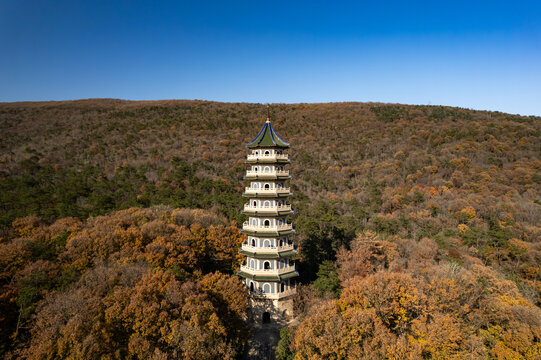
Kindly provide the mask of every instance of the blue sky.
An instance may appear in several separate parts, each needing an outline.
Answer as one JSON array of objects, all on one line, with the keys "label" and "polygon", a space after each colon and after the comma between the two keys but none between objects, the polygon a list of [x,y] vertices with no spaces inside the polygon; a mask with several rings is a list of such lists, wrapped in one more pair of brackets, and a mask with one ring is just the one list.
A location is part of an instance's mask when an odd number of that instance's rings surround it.
[{"label": "blue sky", "polygon": [[0,0],[0,101],[51,100],[91,98],[154,99],[198,99],[240,102],[289,102],[370,101],[415,104],[447,105],[541,116],[541,1],[355,1],[157,1],[6,1]]}]

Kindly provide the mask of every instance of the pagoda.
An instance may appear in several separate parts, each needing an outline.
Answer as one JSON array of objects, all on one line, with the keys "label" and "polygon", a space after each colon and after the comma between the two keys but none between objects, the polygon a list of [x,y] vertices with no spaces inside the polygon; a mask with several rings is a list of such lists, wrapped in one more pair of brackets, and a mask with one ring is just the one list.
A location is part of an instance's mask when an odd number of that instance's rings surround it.
[{"label": "pagoda", "polygon": [[243,213],[249,216],[248,221],[244,222],[241,232],[248,236],[239,252],[246,256],[238,274],[243,278],[252,300],[253,309],[261,314],[263,322],[269,322],[272,317],[282,317],[291,315],[295,288],[293,279],[299,275],[293,259],[297,253],[291,237],[295,232],[292,224],[287,222],[287,216],[294,213],[288,200],[292,194],[287,184],[291,176],[285,168],[290,162],[287,150],[290,146],[277,135],[270,121],[269,110],[267,106],[267,120],[262,129],[254,140],[247,144],[249,152],[245,161],[249,167],[244,178],[249,184],[242,196],[249,198],[249,202],[245,204]]}]

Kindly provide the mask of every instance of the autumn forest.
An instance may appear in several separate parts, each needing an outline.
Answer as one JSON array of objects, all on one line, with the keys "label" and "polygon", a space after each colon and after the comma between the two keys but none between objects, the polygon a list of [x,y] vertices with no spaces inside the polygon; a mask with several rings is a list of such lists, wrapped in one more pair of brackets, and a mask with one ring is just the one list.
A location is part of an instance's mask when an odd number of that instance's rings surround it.
[{"label": "autumn forest", "polygon": [[[265,105],[198,101],[127,101],[102,99],[70,102],[0,103],[0,357],[16,359],[241,359],[250,330],[246,320],[249,308],[248,294],[236,273],[243,258],[237,253],[246,235],[241,234],[246,145],[258,133],[265,119]],[[290,145],[292,202],[300,275],[295,302],[295,321],[281,330],[275,357],[282,359],[541,359],[541,118],[439,106],[417,106],[370,103],[327,103],[323,104],[278,104],[270,106],[273,126]]]}]

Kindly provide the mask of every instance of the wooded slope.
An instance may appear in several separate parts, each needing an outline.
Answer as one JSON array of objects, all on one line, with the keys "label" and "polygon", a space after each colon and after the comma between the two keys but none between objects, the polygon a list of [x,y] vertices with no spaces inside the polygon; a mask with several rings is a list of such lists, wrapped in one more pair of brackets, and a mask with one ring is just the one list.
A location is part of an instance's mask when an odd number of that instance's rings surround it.
[{"label": "wooded slope", "polygon": [[[383,242],[421,244],[431,250],[424,271],[408,266],[400,270],[410,277],[393,280],[415,284],[428,318],[416,326],[430,327],[435,318],[430,315],[437,305],[427,284],[440,280],[424,274],[437,274],[457,266],[455,282],[461,276],[488,284],[494,278],[507,284],[506,291],[494,293],[495,297],[511,297],[505,302],[538,309],[541,299],[541,170],[541,118],[436,106],[415,106],[363,103],[332,103],[328,104],[278,104],[271,107],[273,125],[282,138],[291,143],[293,203],[300,250],[300,272],[304,283],[314,282],[306,296],[313,300],[299,301],[310,320],[313,308],[348,296],[350,286],[341,269],[344,252],[355,251],[356,237],[370,230]],[[0,224],[5,265],[14,270],[2,280],[11,286],[28,264],[10,265],[9,247],[20,242],[15,219],[35,214],[46,227],[62,218],[75,217],[84,223],[87,218],[123,209],[167,205],[173,208],[209,208],[230,220],[241,221],[245,144],[257,134],[265,120],[265,106],[258,104],[240,104],[197,101],[169,101],[135,102],[116,100],[82,100],[65,102],[0,104]],[[455,324],[459,333],[478,337],[485,347],[479,353],[488,357],[496,346],[526,355],[534,345],[524,351],[503,340],[506,329],[501,319],[484,320],[477,322],[467,321]],[[374,270],[363,275],[364,282],[396,278],[393,268],[372,263]],[[494,331],[494,325],[503,328],[490,342],[481,331]],[[202,273],[215,271],[233,272],[211,263]],[[539,343],[538,330],[529,327],[531,344]],[[396,261],[408,264],[412,255],[404,250]],[[22,302],[20,289],[12,294],[12,304]],[[469,344],[464,340],[459,347],[445,349],[450,354]],[[416,347],[427,358],[437,353]],[[340,311],[345,311],[351,301],[346,299]],[[355,277],[359,268],[353,267],[349,276]],[[296,343],[298,354],[305,350]]]}]

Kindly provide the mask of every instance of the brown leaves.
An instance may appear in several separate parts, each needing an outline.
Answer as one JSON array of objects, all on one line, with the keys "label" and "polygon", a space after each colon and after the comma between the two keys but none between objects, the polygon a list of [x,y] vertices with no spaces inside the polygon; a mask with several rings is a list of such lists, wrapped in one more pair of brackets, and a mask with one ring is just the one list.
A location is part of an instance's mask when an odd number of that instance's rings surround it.
[{"label": "brown leaves", "polygon": [[[33,217],[15,222],[16,236],[25,235],[0,244],[0,280],[3,284],[0,308],[15,313],[15,317],[0,318],[7,337],[15,331],[16,315],[36,311],[34,320],[28,322],[31,334],[29,346],[19,350],[18,354],[31,359],[52,358],[107,358],[170,359],[233,358],[242,348],[247,332],[245,322],[248,300],[244,286],[238,278],[216,272],[211,274],[202,275],[210,269],[220,269],[231,272],[238,262],[238,252],[242,239],[237,227],[208,211],[161,207],[149,209],[128,209],[89,219],[84,225],[76,219],[65,218],[48,227]],[[43,256],[34,249],[56,249],[51,254],[45,253],[52,260],[37,260],[32,256]],[[70,287],[69,281],[75,281],[82,274],[81,278]],[[13,278],[12,285],[5,285]]]},{"label": "brown leaves", "polygon": [[233,312],[234,316],[241,318],[244,316],[249,305],[245,293],[245,287],[242,283],[239,278],[230,277],[218,272],[208,274],[203,277],[200,282],[203,290],[212,296],[215,297],[218,302],[227,305],[228,310]]},{"label": "brown leaves", "polygon": [[403,274],[379,272],[360,281],[350,283],[348,287],[343,290],[339,303],[342,309],[346,309],[350,307],[359,307],[363,309],[374,309],[376,314],[383,324],[391,330],[400,334],[406,330],[410,325],[412,320],[419,316],[421,313],[426,312],[426,298],[418,288],[418,284],[409,275]]},{"label": "brown leaves", "polygon": [[363,278],[374,271],[374,267],[371,262],[371,254],[365,247],[361,247],[349,251],[342,247],[338,252],[337,257],[338,275],[341,282],[345,283],[352,278],[359,277]]},{"label": "brown leaves", "polygon": [[[388,358],[393,359],[494,357],[503,359],[538,358],[540,348],[537,342],[541,334],[541,311],[521,295],[514,283],[504,279],[494,270],[467,256],[461,258],[462,265],[455,261],[449,262],[440,260],[441,254],[433,240],[423,239],[419,242],[394,237],[386,241],[394,246],[382,246],[383,241],[368,233],[360,236],[352,243],[352,250],[341,249],[337,261],[343,288],[339,300],[326,301],[307,309],[306,316],[294,330],[292,346],[298,359]],[[385,259],[386,247],[396,253],[387,267],[383,267],[381,259]]]},{"label": "brown leaves", "polygon": [[178,267],[190,272],[197,266],[207,271],[212,268],[230,272],[237,267],[241,260],[237,251],[243,241],[237,226],[220,224],[225,220],[207,211],[163,208],[159,209],[131,209],[119,211],[106,216],[91,218],[81,230],[72,234],[68,239],[66,252],[62,255],[65,261],[82,270],[100,262],[113,259],[122,262],[145,260],[150,262],[153,266],[167,268]]},{"label": "brown leaves", "polygon": [[30,347],[22,354],[30,359],[51,358],[91,358],[96,357],[149,359],[153,357],[194,359],[209,358],[233,358],[247,333],[244,322],[232,322],[227,314],[233,314],[242,320],[247,309],[247,298],[243,287],[238,279],[217,273],[204,277],[201,283],[194,281],[178,281],[170,271],[149,272],[145,267],[137,265],[124,266],[101,266],[93,269],[73,288],[66,292],[56,294],[48,298],[38,312]]},{"label": "brown leaves", "polygon": [[41,219],[36,216],[32,215],[23,218],[19,218],[13,221],[11,226],[16,235],[20,237],[31,237],[34,232],[42,223]]},{"label": "brown leaves", "polygon": [[476,217],[476,213],[475,209],[471,206],[468,206],[455,213],[455,218],[461,223],[469,223],[473,221]]}]

